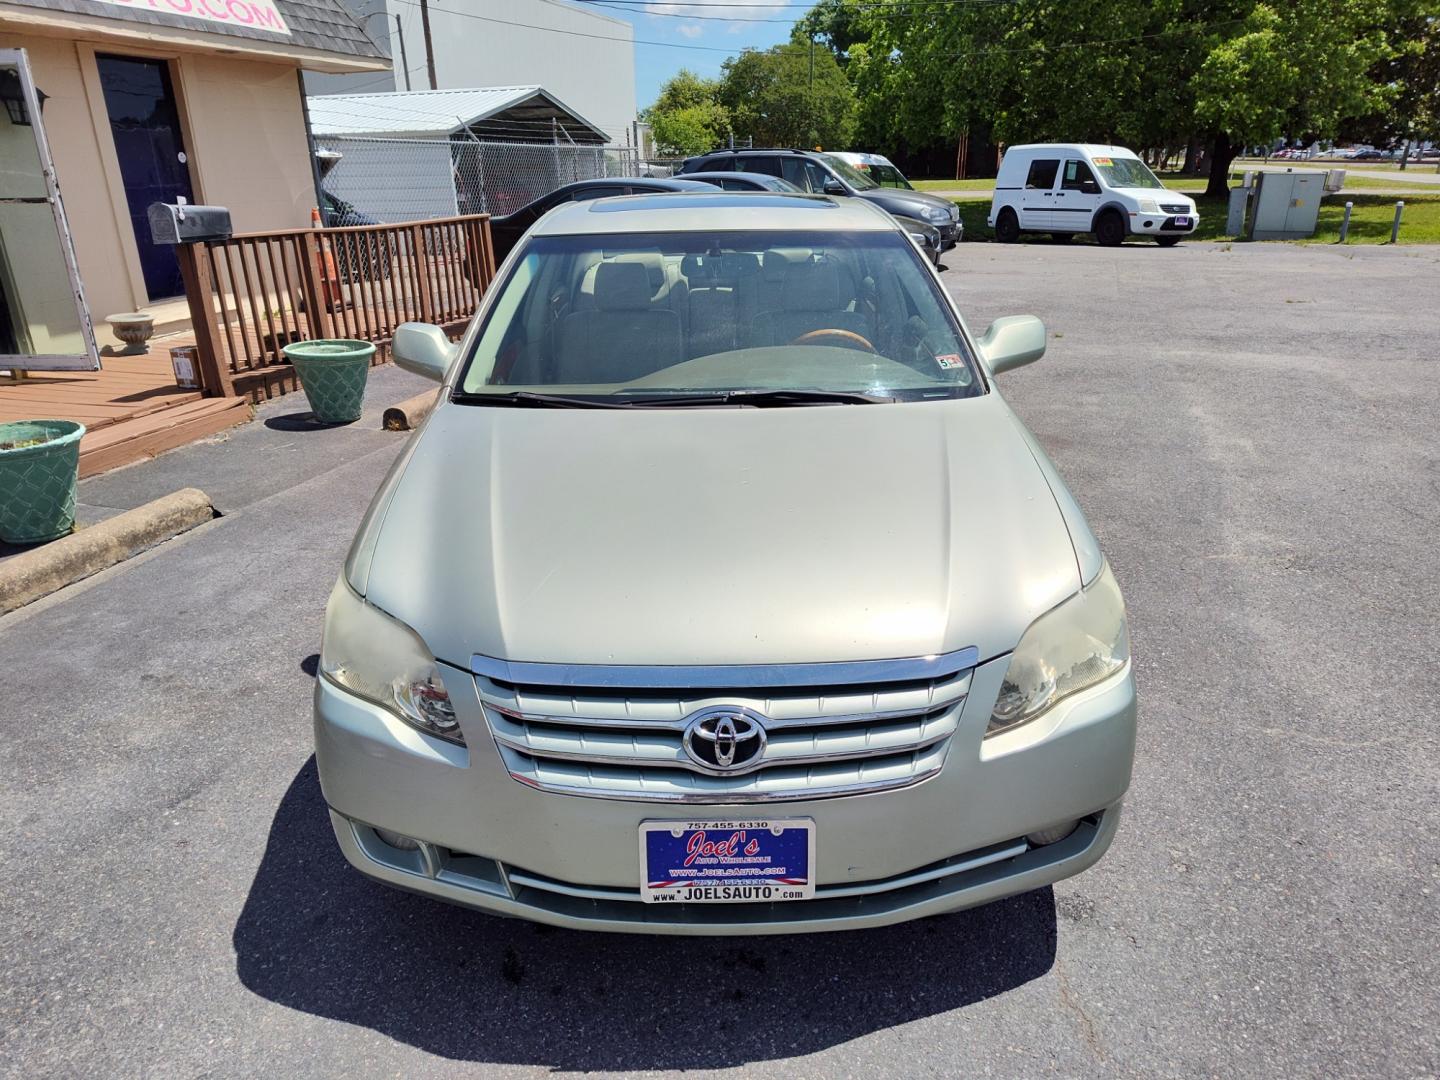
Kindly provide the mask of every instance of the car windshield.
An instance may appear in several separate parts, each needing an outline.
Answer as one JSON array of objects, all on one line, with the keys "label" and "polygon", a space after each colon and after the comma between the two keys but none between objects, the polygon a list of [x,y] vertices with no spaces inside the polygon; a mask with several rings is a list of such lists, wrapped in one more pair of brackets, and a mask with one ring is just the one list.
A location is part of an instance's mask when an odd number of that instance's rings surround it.
[{"label": "car windshield", "polygon": [[982,392],[975,364],[949,307],[914,245],[899,231],[741,231],[533,237],[498,290],[460,380],[456,400],[480,404],[595,405],[870,403],[968,397]]},{"label": "car windshield", "polygon": [[827,165],[842,179],[856,190],[871,190],[879,186],[875,181],[842,159],[832,155],[820,155]]},{"label": "car windshield", "polygon": [[1163,184],[1140,159],[1132,157],[1119,157],[1095,156],[1092,161],[1104,177],[1108,186],[1115,188],[1136,188],[1159,189],[1163,188]]}]

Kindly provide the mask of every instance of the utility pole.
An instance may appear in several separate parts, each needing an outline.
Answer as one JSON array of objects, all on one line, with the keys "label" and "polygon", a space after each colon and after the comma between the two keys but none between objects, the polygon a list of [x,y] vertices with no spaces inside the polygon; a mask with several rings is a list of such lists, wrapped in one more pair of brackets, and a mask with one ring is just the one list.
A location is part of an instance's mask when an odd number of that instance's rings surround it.
[{"label": "utility pole", "polygon": [[430,90],[438,89],[432,43],[429,13],[429,0],[419,0],[421,14],[422,30]]},{"label": "utility pole", "polygon": [[394,16],[399,47],[401,64],[404,75],[406,92],[411,90],[410,76],[403,31],[403,25],[399,13]]},{"label": "utility pole", "polygon": [[809,125],[810,129],[809,133],[811,148],[815,146],[818,141],[818,133],[815,126],[815,106],[813,86],[814,80],[814,33],[812,29],[809,36],[809,83],[807,99]]}]

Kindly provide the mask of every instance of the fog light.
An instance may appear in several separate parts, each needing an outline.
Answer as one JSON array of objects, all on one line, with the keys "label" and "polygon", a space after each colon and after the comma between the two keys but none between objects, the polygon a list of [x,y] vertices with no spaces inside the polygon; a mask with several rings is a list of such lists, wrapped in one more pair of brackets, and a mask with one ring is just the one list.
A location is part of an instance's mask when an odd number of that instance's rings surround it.
[{"label": "fog light", "polygon": [[394,848],[405,851],[414,851],[419,849],[419,842],[412,838],[385,829],[375,828],[376,833],[382,841]]},{"label": "fog light", "polygon": [[1147,220],[1143,223],[1145,228],[1149,229],[1154,227],[1154,221]]},{"label": "fog light", "polygon": [[1078,827],[1079,821],[1069,821],[1028,834],[1026,838],[1031,844],[1038,847],[1054,844],[1068,837]]}]

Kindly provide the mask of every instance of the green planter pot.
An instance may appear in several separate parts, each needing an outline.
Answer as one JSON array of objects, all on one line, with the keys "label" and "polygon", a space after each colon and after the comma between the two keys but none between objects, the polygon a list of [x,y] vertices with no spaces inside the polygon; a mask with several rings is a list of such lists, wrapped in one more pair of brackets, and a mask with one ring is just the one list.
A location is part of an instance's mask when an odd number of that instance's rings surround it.
[{"label": "green planter pot", "polygon": [[329,424],[348,423],[359,419],[362,413],[364,392],[370,366],[376,347],[373,343],[351,339],[320,339],[285,345],[282,352],[295,368],[308,401],[317,420]]},{"label": "green planter pot", "polygon": [[64,420],[33,420],[0,424],[0,540],[14,544],[27,544],[53,540],[71,531],[74,520],[80,439],[86,433],[83,424]]}]

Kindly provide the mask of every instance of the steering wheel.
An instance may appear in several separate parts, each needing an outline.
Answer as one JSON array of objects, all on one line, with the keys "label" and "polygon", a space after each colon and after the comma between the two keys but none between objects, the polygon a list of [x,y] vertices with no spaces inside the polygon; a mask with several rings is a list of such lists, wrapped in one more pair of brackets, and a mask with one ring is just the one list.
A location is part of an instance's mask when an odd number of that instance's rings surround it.
[{"label": "steering wheel", "polygon": [[822,328],[804,334],[790,341],[788,345],[812,344],[823,338],[837,338],[841,343],[851,347],[858,347],[872,353],[877,353],[876,349],[870,341],[858,333],[838,328]]}]

